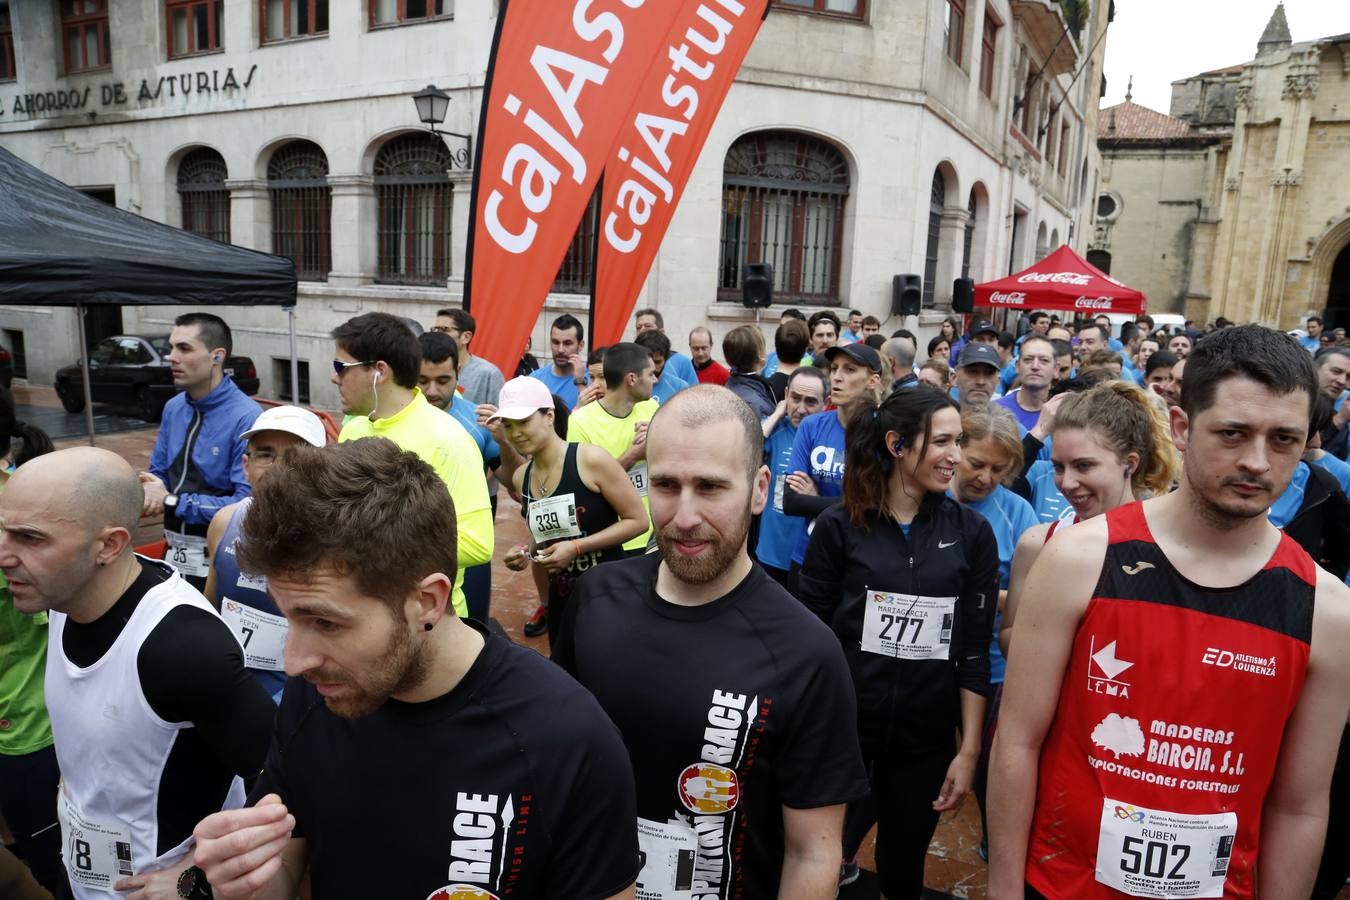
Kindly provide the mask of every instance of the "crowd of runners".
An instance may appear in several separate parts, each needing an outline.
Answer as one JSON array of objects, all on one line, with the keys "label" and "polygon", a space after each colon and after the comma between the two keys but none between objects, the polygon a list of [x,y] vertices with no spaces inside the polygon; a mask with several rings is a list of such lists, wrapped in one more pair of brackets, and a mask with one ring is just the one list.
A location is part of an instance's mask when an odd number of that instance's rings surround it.
[{"label": "crowd of runners", "polygon": [[[1014,332],[950,318],[927,344],[870,316],[785,311],[770,344],[757,326],[734,327],[716,349],[708,328],[694,328],[682,353],[654,309],[636,313],[634,340],[588,351],[582,322],[558,316],[542,364],[527,354],[510,378],[473,352],[474,317],[448,308],[430,326],[375,312],[334,328],[332,373],[345,417],[336,442],[309,409],[257,406],[224,373],[232,333],[214,314],[182,315],[170,335],[176,385],[146,472],[99,448],[57,450],[0,395],[0,432],[9,442],[0,512],[0,811],[14,843],[0,853],[0,897],[258,898],[826,900],[859,877],[856,855],[874,828],[876,875],[888,900],[922,896],[925,858],[940,816],[975,795],[985,836],[989,897],[1334,898],[1349,874],[1350,464],[1346,464],[1350,346],[1314,318],[1295,334],[1220,321],[1206,331],[1030,313]],[[524,631],[548,637],[549,659],[490,628],[492,559],[533,576],[540,602]],[[163,560],[135,552],[144,515],[164,517]],[[498,506],[525,519],[528,543],[499,546]]]}]

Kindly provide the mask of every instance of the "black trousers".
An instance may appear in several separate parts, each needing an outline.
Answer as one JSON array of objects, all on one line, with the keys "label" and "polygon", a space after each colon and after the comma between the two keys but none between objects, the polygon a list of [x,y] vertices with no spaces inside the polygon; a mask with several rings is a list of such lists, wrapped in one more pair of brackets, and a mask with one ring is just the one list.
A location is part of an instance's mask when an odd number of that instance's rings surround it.
[{"label": "black trousers", "polygon": [[864,744],[864,760],[872,785],[871,799],[849,804],[844,826],[844,856],[853,857],[874,821],[877,826],[876,863],[881,892],[890,900],[918,900],[922,894],[926,855],[940,816],[932,807],[939,794],[954,754],[952,749],[920,755],[897,757],[891,753],[872,751]]},{"label": "black trousers", "polygon": [[1343,732],[1330,790],[1329,820],[1322,858],[1311,900],[1331,900],[1340,892],[1350,872],[1350,725]]},{"label": "black trousers", "polygon": [[28,754],[16,756],[0,755],[0,811],[15,839],[15,849],[28,865],[38,882],[54,893],[62,880],[61,835],[58,823],[56,799],[60,774],[54,748],[48,747]]}]

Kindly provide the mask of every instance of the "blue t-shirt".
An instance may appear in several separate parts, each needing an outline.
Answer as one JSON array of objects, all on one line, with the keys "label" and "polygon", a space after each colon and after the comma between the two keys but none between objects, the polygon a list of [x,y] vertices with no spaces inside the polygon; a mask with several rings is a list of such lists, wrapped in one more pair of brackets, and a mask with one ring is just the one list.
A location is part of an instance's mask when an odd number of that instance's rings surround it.
[{"label": "blue t-shirt", "polygon": [[652,396],[659,404],[663,404],[678,391],[689,386],[690,383],[671,373],[668,364],[654,386]]},{"label": "blue t-shirt", "polygon": [[689,357],[677,351],[672,351],[663,368],[663,378],[668,374],[674,376],[684,382],[686,386],[698,384],[697,374]]},{"label": "blue t-shirt", "polygon": [[1271,506],[1268,515],[1269,521],[1278,528],[1283,528],[1289,524],[1302,506],[1311,469],[1306,462],[1299,461],[1288,487]]},{"label": "blue t-shirt", "polygon": [[1314,338],[1307,335],[1298,338],[1300,345],[1309,351],[1315,354],[1321,349],[1321,342],[1319,338]]},{"label": "blue t-shirt", "polygon": [[799,431],[785,417],[765,442],[766,457],[771,471],[770,500],[761,517],[756,556],[761,564],[783,570],[790,569],[794,548],[806,524],[805,518],[787,515],[783,511],[783,499],[785,491],[785,478],[791,471],[791,461],[794,442]]},{"label": "blue t-shirt", "polygon": [[1017,365],[1016,358],[1005,365],[1001,371],[998,388],[998,393],[1006,395],[1011,389],[1013,384],[1017,377]]},{"label": "blue t-shirt", "polygon": [[1016,401],[1021,389],[1019,388],[1011,393],[997,399],[994,402],[1008,410],[1018,422],[1022,428],[1028,431],[1035,426],[1040,416],[1040,410],[1029,411],[1022,408]]},{"label": "blue t-shirt", "polygon": [[[845,460],[845,430],[835,409],[813,414],[803,419],[794,440],[788,472],[805,472],[812,478],[821,497],[841,497]],[[803,562],[809,539],[807,524],[803,521],[791,560],[799,564]]]},{"label": "blue t-shirt", "polygon": [[1033,497],[1033,508],[1039,522],[1046,523],[1060,519],[1071,520],[1076,514],[1072,506],[1060,492],[1054,480],[1054,470],[1052,462],[1047,459],[1039,459],[1032,464],[1027,473],[1027,478],[1031,488]]},{"label": "blue t-shirt", "polygon": [[[529,374],[530,376],[544,382],[548,387],[551,393],[560,396],[569,409],[575,408],[579,398],[579,390],[571,374],[563,375],[554,375],[552,364],[547,364]],[[589,383],[588,373],[585,380]]]},{"label": "blue t-shirt", "polygon": [[463,426],[480,450],[485,466],[490,460],[500,459],[501,453],[500,448],[490,432],[478,423],[475,404],[457,392],[453,397],[451,408],[448,412]]},{"label": "blue t-shirt", "polygon": [[[981,502],[968,504],[969,508],[981,514],[991,525],[998,545],[1000,589],[1007,590],[1009,583],[1013,555],[1018,541],[1027,530],[1039,523],[1031,505],[1024,499],[1000,484]],[[1003,682],[1006,662],[998,645],[998,630],[1001,623],[1001,614],[997,615],[991,644],[991,682],[997,684]]]},{"label": "blue t-shirt", "polygon": [[1340,485],[1343,492],[1350,498],[1350,464],[1329,453],[1324,453],[1314,463],[1332,474]]}]

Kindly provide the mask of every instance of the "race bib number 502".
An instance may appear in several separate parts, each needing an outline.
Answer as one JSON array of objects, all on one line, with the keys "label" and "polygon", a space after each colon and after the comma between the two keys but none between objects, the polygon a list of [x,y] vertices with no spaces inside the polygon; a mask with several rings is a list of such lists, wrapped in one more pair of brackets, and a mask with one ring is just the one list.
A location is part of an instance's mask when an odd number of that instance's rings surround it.
[{"label": "race bib number 502", "polygon": [[1221,898],[1237,831],[1237,815],[1232,812],[1199,815],[1175,813],[1131,805],[1122,801],[1106,798],[1104,802],[1097,855],[1096,880],[1131,896],[1153,898]]}]

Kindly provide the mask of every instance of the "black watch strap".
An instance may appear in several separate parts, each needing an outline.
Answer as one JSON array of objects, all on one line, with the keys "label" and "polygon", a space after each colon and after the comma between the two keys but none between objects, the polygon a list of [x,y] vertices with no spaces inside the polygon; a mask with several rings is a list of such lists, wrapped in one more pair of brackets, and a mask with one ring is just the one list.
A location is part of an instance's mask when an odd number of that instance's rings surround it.
[{"label": "black watch strap", "polygon": [[184,900],[213,900],[213,893],[209,883],[203,871],[194,864],[180,874],[177,884],[177,895]]}]

